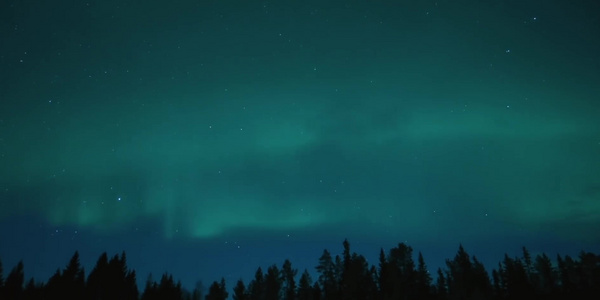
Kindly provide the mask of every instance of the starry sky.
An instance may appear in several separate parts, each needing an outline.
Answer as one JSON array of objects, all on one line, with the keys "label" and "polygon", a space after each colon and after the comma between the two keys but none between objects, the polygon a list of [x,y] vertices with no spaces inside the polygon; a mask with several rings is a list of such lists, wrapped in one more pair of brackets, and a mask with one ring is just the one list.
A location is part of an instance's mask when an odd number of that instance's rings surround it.
[{"label": "starry sky", "polygon": [[550,254],[600,250],[600,220],[600,19],[595,1],[446,1],[315,1],[137,1],[108,0],[10,1],[0,3],[0,256],[6,272],[22,258],[27,276],[45,280],[78,249],[87,274],[103,250],[112,255],[125,251],[140,280],[168,271],[190,288],[200,279],[207,285],[223,276],[231,287],[238,278],[251,278],[256,268],[281,263],[288,257],[297,268],[313,270],[324,247],[341,254],[341,242],[348,237],[353,249],[375,262],[380,247],[388,249],[403,241],[422,253],[431,269],[443,266],[445,258],[453,257],[460,242],[492,269],[506,252],[517,256],[521,246]]}]

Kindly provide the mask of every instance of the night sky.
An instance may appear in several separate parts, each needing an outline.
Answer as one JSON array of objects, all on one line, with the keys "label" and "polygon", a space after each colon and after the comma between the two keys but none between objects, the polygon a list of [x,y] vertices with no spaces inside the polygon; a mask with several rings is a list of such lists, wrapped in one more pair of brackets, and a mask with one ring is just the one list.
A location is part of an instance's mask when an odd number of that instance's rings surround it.
[{"label": "night sky", "polygon": [[365,255],[374,265],[380,248],[388,249],[403,241],[422,253],[432,272],[454,255],[460,243],[492,269],[505,253],[516,256],[524,245],[534,254],[577,254],[581,249],[600,253],[600,5],[594,1],[448,1],[229,1],[61,1],[2,1],[0,5],[0,256],[6,273],[22,258],[26,276],[45,281],[78,250],[87,275],[102,252],[113,255],[125,250],[129,266],[135,269],[142,283],[151,271],[155,279],[166,271],[191,289],[199,279],[206,285],[224,276],[231,288],[238,278],[250,279],[258,266],[280,265],[288,257],[296,268],[313,270],[324,247],[341,254],[344,237],[349,239],[352,250]]}]

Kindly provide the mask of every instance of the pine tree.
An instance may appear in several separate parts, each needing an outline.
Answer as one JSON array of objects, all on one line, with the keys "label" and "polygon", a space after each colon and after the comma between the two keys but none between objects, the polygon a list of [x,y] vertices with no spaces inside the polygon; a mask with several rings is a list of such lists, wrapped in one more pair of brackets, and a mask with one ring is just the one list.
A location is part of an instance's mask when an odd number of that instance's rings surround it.
[{"label": "pine tree", "polygon": [[522,247],[523,256],[523,260],[524,266],[526,272],[527,278],[531,281],[532,276],[533,272],[533,265],[531,256],[527,248],[526,247]]},{"label": "pine tree", "polygon": [[80,264],[78,251],[76,251],[69,262],[67,266],[64,270],[62,276],[63,287],[65,292],[64,296],[68,299],[80,299],[84,297],[85,287],[85,278],[84,271]]},{"label": "pine tree", "polygon": [[576,267],[579,279],[578,290],[580,295],[600,295],[600,257],[590,252],[586,252],[582,251],[579,255],[579,261],[576,265]]},{"label": "pine tree", "polygon": [[255,276],[253,280],[248,284],[249,296],[250,300],[263,300],[265,296],[265,280],[263,274],[262,269],[259,267],[255,273]]},{"label": "pine tree", "polygon": [[545,254],[540,255],[536,256],[534,267],[537,274],[537,286],[536,290],[538,295],[549,296],[557,292],[557,279],[556,272],[552,265],[550,258]]},{"label": "pine tree", "polygon": [[297,274],[297,270],[292,268],[291,262],[287,258],[282,265],[281,276],[283,280],[283,300],[294,300],[296,293],[296,288],[295,277]]},{"label": "pine tree", "polygon": [[175,283],[172,274],[164,273],[161,278],[157,291],[158,295],[161,295],[157,298],[162,299],[182,299],[182,291],[180,282]]},{"label": "pine tree", "polygon": [[326,248],[323,253],[319,259],[319,263],[316,268],[319,275],[318,282],[321,289],[322,289],[323,299],[329,300],[334,299],[338,299],[338,283],[336,273],[337,275],[337,269],[329,252]]},{"label": "pine tree", "polygon": [[452,261],[446,259],[446,264],[449,270],[447,275],[448,295],[448,299],[489,299],[492,294],[492,286],[487,272],[482,264],[474,256],[472,261],[471,258],[460,244],[457,254]]},{"label": "pine tree", "polygon": [[474,299],[490,299],[493,294],[493,289],[490,280],[489,275],[484,266],[474,255],[472,258],[473,273],[472,274],[472,284],[473,288],[472,297]]},{"label": "pine tree", "polygon": [[236,284],[236,285],[233,289],[233,300],[248,300],[249,298],[249,296],[246,290],[246,288],[244,284],[242,279],[239,279]]},{"label": "pine tree", "polygon": [[152,300],[157,298],[156,294],[157,294],[158,289],[158,285],[153,279],[152,273],[150,273],[147,278],[146,281],[144,291],[143,291],[141,299],[144,300]]},{"label": "pine tree", "polygon": [[109,260],[105,251],[100,257],[88,277],[86,292],[88,299],[137,299],[139,295],[136,283],[135,272],[127,269],[125,252],[122,252],[121,256],[116,255]]},{"label": "pine tree", "polygon": [[202,282],[203,281],[197,281],[194,289],[192,295],[192,300],[202,300],[204,299],[203,295],[204,289]]},{"label": "pine tree", "polygon": [[220,282],[215,281],[210,287],[209,289],[209,293],[207,295],[205,299],[208,300],[226,300],[228,296],[228,293],[226,289],[225,280],[223,277]]},{"label": "pine tree", "polygon": [[107,290],[106,283],[109,279],[107,274],[108,268],[108,257],[106,251],[100,255],[95,266],[92,270],[88,276],[86,292],[88,299],[103,299],[107,298]]},{"label": "pine tree", "polygon": [[278,268],[276,265],[272,265],[267,269],[267,273],[265,277],[265,300],[279,300],[281,292],[282,284],[282,279]]},{"label": "pine tree", "polygon": [[[43,283],[36,284],[33,278],[30,278],[25,288],[23,295],[23,299],[45,299],[44,294],[44,288]],[[4,299],[2,298],[0,297],[0,299]]]},{"label": "pine tree", "polygon": [[4,287],[4,296],[8,299],[19,299],[22,297],[24,286],[24,266],[22,261],[19,261],[17,265],[11,270],[6,279]]},{"label": "pine tree", "polygon": [[442,300],[447,299],[447,283],[443,272],[441,268],[438,268],[437,273],[438,276],[436,282],[436,293],[437,299],[438,299]]},{"label": "pine tree", "polygon": [[346,238],[343,242],[343,270],[347,270],[350,268],[351,260],[350,245],[347,239]]},{"label": "pine tree", "polygon": [[312,300],[313,298],[312,280],[310,275],[306,269],[305,269],[300,278],[298,288],[297,295],[297,299],[300,300]]},{"label": "pine tree", "polygon": [[384,251],[381,247],[379,257],[379,264],[378,281],[380,296],[383,299],[388,299],[392,297],[393,289],[393,285],[394,283],[391,277],[391,273],[389,264]]},{"label": "pine tree", "polygon": [[419,252],[418,257],[418,264],[416,278],[416,288],[417,298],[422,299],[431,299],[432,295],[431,291],[432,279],[430,275],[421,252]]},{"label": "pine tree", "polygon": [[414,261],[412,257],[413,253],[413,249],[402,242],[396,247],[390,249],[387,259],[388,273],[388,291],[382,291],[384,299],[397,299],[412,298],[416,297],[415,293],[416,281],[416,273]]},{"label": "pine tree", "polygon": [[345,299],[375,299],[378,293],[376,279],[373,275],[377,273],[375,269],[370,269],[367,260],[361,255],[353,253],[351,257],[349,268],[344,275],[344,281],[342,294]]},{"label": "pine tree", "polygon": [[312,289],[313,293],[313,300],[318,300],[325,299],[323,295],[322,289],[321,288],[318,282],[315,282]]},{"label": "pine tree", "polygon": [[525,267],[520,258],[511,258],[506,254],[502,264],[500,273],[501,277],[504,296],[508,298],[523,297],[528,298],[533,295],[533,290],[529,281]]}]

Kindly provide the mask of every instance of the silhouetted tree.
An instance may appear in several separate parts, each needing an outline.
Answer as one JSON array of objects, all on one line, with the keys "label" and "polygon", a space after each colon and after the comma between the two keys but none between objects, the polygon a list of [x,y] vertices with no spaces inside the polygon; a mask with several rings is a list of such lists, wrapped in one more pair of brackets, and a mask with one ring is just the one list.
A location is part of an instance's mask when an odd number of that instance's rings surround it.
[{"label": "silhouetted tree", "polygon": [[383,300],[392,299],[411,299],[415,297],[416,277],[416,273],[414,261],[412,257],[412,248],[401,242],[397,247],[391,248],[387,257],[383,257],[383,251],[380,252],[380,282],[381,296]]},{"label": "silhouetted tree", "polygon": [[372,298],[375,299],[381,299],[378,284],[378,275],[377,268],[373,265],[372,264],[369,271],[370,275],[368,285],[370,285],[369,291],[370,290],[372,290]]},{"label": "silhouetted tree", "polygon": [[472,258],[473,273],[472,276],[473,294],[472,299],[490,299],[493,294],[493,290],[492,285],[490,281],[489,275],[484,266],[481,262],[480,263],[474,255]]},{"label": "silhouetted tree", "polygon": [[579,279],[578,290],[580,292],[577,294],[581,296],[586,295],[593,295],[597,296],[600,295],[600,257],[592,253],[582,251],[579,255],[579,261],[577,265],[577,271]]},{"label": "silhouetted tree", "polygon": [[279,300],[281,292],[282,284],[282,279],[278,268],[276,265],[272,265],[267,269],[267,273],[265,277],[265,300]]},{"label": "silhouetted tree", "polygon": [[558,288],[557,283],[557,275],[555,270],[552,265],[550,258],[544,254],[536,256],[534,265],[534,269],[536,273],[536,293],[539,295],[547,298],[556,293]]},{"label": "silhouetted tree", "polygon": [[139,295],[136,283],[135,271],[127,269],[126,262],[126,256],[124,252],[120,256],[116,255],[109,261],[106,253],[102,254],[88,277],[86,293],[90,299],[137,299]]},{"label": "silhouetted tree", "polygon": [[559,255],[557,255],[557,260],[559,276],[561,288],[561,293],[566,297],[575,293],[577,285],[575,275],[575,264],[572,258],[567,254],[564,259]]},{"label": "silhouetted tree", "polygon": [[64,283],[69,286],[71,291],[66,295],[67,299],[79,299],[83,298],[85,281],[84,269],[81,267],[78,252],[76,251],[69,262],[62,275]]},{"label": "silhouetted tree", "polygon": [[380,297],[382,299],[387,299],[391,297],[392,290],[393,284],[390,272],[390,267],[385,254],[385,253],[382,247],[379,254],[379,263],[378,282]]},{"label": "silhouetted tree", "polygon": [[144,300],[175,299],[182,299],[183,293],[180,282],[174,283],[173,276],[165,272],[161,277],[160,282],[158,283],[154,281],[151,273],[148,277],[141,299]]},{"label": "silhouetted tree", "polygon": [[283,283],[282,290],[283,288],[283,295],[282,300],[294,300],[296,293],[296,286],[295,277],[297,274],[297,270],[292,268],[291,262],[287,258],[282,265],[281,274],[282,279]]},{"label": "silhouetted tree", "polygon": [[343,242],[343,270],[348,270],[350,267],[351,261],[350,244],[346,238]]},{"label": "silhouetted tree", "polygon": [[353,284],[350,290],[354,290],[356,292],[348,299],[376,299],[378,292],[376,280],[376,269],[370,269],[367,261],[364,256],[353,253],[350,266],[348,270],[348,283]]},{"label": "silhouetted tree", "polygon": [[448,292],[449,299],[488,299],[491,297],[492,293],[491,283],[483,265],[475,257],[472,262],[469,254],[465,251],[461,244],[455,258],[451,261],[446,259],[446,264],[449,270],[447,278]]},{"label": "silhouetted tree", "polygon": [[158,284],[153,280],[153,277],[151,272],[148,276],[146,281],[144,290],[141,297],[142,300],[150,300],[157,299]]},{"label": "silhouetted tree", "polygon": [[342,276],[344,268],[344,264],[342,259],[340,255],[336,255],[334,261],[334,280],[337,290],[337,296],[341,295],[340,294],[340,290],[339,289],[341,288]]},{"label": "silhouetted tree", "polygon": [[179,281],[175,284],[172,274],[164,273],[161,277],[160,283],[158,286],[159,295],[161,295],[161,299],[182,299],[182,293],[181,284]]},{"label": "silhouetted tree", "polygon": [[438,268],[437,273],[438,277],[437,277],[435,289],[436,297],[437,299],[442,300],[447,299],[448,295],[447,290],[447,284],[444,273],[443,272],[441,268]]},{"label": "silhouetted tree", "polygon": [[23,295],[24,281],[24,266],[22,261],[19,261],[17,265],[11,270],[6,279],[4,286],[4,296],[8,299],[22,299]]},{"label": "silhouetted tree", "polygon": [[85,278],[84,271],[80,264],[78,251],[76,251],[63,271],[57,270],[53,276],[49,279],[44,292],[46,297],[50,299],[80,299],[85,298]]},{"label": "silhouetted tree", "polygon": [[334,299],[338,299],[338,290],[337,271],[336,264],[334,264],[333,260],[329,251],[326,248],[323,253],[319,259],[319,262],[316,269],[319,274],[318,282],[320,287],[322,290],[323,299],[329,300]]},{"label": "silhouetted tree", "polygon": [[223,300],[227,299],[228,295],[228,293],[226,289],[225,279],[223,277],[220,282],[215,281],[209,288],[209,292],[205,298],[207,300]]},{"label": "silhouetted tree", "polygon": [[44,286],[43,282],[40,282],[36,283],[33,278],[30,278],[25,288],[23,296],[23,299],[31,300],[44,299],[49,299],[44,296]]},{"label": "silhouetted tree", "polygon": [[62,282],[62,274],[60,270],[61,269],[57,269],[55,273],[49,278],[47,284],[46,284],[44,293],[47,298],[52,299],[57,299],[63,296],[62,293],[63,293],[62,289],[64,288]]},{"label": "silhouetted tree", "polygon": [[[438,269],[436,282],[434,287],[422,254],[419,252],[416,269],[412,256],[412,248],[402,243],[390,250],[387,256],[382,248],[379,259],[379,268],[369,265],[365,257],[350,251],[350,243],[345,239],[343,253],[332,258],[326,249],[321,256],[317,268],[320,280],[313,284],[308,271],[304,270],[296,287],[295,277],[297,273],[289,260],[285,260],[280,271],[276,265],[270,266],[264,276],[260,267],[247,289],[241,279],[233,289],[233,300],[265,299],[270,300],[306,300],[339,299],[347,300],[428,299],[448,300],[453,299],[469,300],[474,299],[542,299],[546,300],[571,299],[597,299],[600,294],[600,255],[582,251],[577,258],[557,256],[557,268],[553,267],[552,263],[546,254],[537,255],[533,261],[527,249],[523,247],[523,258],[511,258],[507,254],[492,273],[492,282],[482,263],[474,256],[470,256],[461,245],[453,260],[446,260],[447,270]],[[127,268],[125,252],[110,259],[103,253],[90,273],[86,284],[84,280],[84,271],[79,262],[79,255],[76,251],[65,268],[56,270],[46,284],[30,279],[25,286],[22,260],[15,266],[4,280],[2,276],[2,266],[0,261],[0,299],[138,299],[135,271]],[[149,275],[141,300],[175,299],[200,300],[203,289],[199,283],[193,293],[182,290],[180,282],[175,283],[172,275],[165,273],[157,283]],[[206,300],[227,299],[228,294],[223,277],[220,282],[215,281],[210,287]]]},{"label": "silhouetted tree", "polygon": [[298,300],[312,300],[314,295],[313,294],[312,284],[312,280],[310,275],[306,269],[305,269],[300,278],[298,286],[297,297]]},{"label": "silhouetted tree", "polygon": [[255,273],[254,279],[248,284],[249,296],[250,300],[263,300],[265,296],[265,290],[266,290],[264,276],[261,268],[259,267]]},{"label": "silhouetted tree", "polygon": [[503,296],[509,299],[517,299],[514,297],[522,297],[529,298],[533,296],[533,289],[529,280],[525,266],[520,258],[510,258],[507,254],[505,256],[500,274],[500,279],[501,277],[503,291],[502,292]]},{"label": "silhouetted tree", "polygon": [[527,248],[526,247],[522,247],[523,257],[523,262],[525,270],[525,272],[529,281],[530,283],[532,278],[533,272],[533,264],[531,256]]},{"label": "silhouetted tree", "polygon": [[324,299],[323,297],[323,293],[321,288],[318,282],[315,282],[312,289],[313,293],[313,300],[319,300]]},{"label": "silhouetted tree", "polygon": [[194,289],[192,293],[192,300],[202,300],[204,299],[203,295],[204,289],[203,285],[201,281],[197,281]]},{"label": "silhouetted tree", "polygon": [[461,245],[453,261],[446,260],[446,264],[449,270],[447,279],[449,299],[470,299],[471,294],[470,287],[469,274],[471,274],[472,265],[469,256]]},{"label": "silhouetted tree", "polygon": [[233,300],[248,300],[249,298],[249,296],[246,290],[246,288],[242,280],[241,279],[237,281],[236,285],[233,289]]},{"label": "silhouetted tree", "polygon": [[418,264],[416,274],[416,294],[417,294],[416,298],[421,299],[432,299],[432,279],[430,275],[421,252],[419,252],[418,257]]},{"label": "silhouetted tree", "polygon": [[[492,269],[492,282],[494,298],[499,299],[503,299],[504,297],[504,290],[501,279],[500,271],[494,269],[493,271]],[[501,270],[501,268],[498,269]]]},{"label": "silhouetted tree", "polygon": [[343,243],[344,249],[343,256],[341,280],[340,289],[341,287],[341,297],[344,299],[374,299],[377,294],[377,285],[374,277],[365,258],[361,255],[350,252],[350,243],[345,239]]},{"label": "silhouetted tree", "polygon": [[[107,286],[108,282],[110,281],[108,271],[108,257],[105,251],[99,258],[95,266],[90,273],[88,277],[87,284],[87,294],[89,299],[106,299],[111,293],[107,291],[108,287]],[[60,270],[55,275],[56,278],[60,278]]]}]

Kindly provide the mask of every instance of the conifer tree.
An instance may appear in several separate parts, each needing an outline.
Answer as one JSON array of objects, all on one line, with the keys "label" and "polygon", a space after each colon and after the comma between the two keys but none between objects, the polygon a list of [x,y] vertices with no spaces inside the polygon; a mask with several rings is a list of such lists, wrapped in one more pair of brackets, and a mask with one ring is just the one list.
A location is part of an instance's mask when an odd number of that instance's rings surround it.
[{"label": "conifer tree", "polygon": [[265,277],[265,300],[279,300],[281,292],[282,284],[282,279],[278,268],[276,265],[272,265],[267,269],[267,273]]},{"label": "conifer tree", "polygon": [[432,280],[431,275],[430,275],[421,252],[419,252],[418,257],[418,264],[416,274],[416,290],[417,298],[422,299],[429,299],[433,296],[431,292]]},{"label": "conifer tree", "polygon": [[312,300],[313,298],[312,280],[310,275],[306,269],[305,269],[300,278],[298,286],[297,297],[298,300]]},{"label": "conifer tree", "polygon": [[534,265],[534,269],[537,275],[536,286],[536,290],[538,295],[549,296],[557,292],[557,277],[556,272],[552,265],[550,258],[546,254],[536,255],[536,257]]},{"label": "conifer tree", "polygon": [[401,242],[397,247],[390,249],[387,259],[387,267],[388,275],[387,290],[382,290],[383,295],[383,299],[415,298],[414,292],[416,285],[416,273],[414,261],[412,257],[412,248]]},{"label": "conifer tree", "polygon": [[578,290],[580,295],[600,295],[600,257],[590,252],[586,252],[582,251],[579,255],[579,260],[576,266],[579,277],[578,284]]},{"label": "conifer tree", "polygon": [[333,260],[329,251],[326,248],[323,253],[319,259],[319,262],[316,268],[319,275],[318,281],[319,285],[322,290],[323,299],[329,300],[333,299],[337,299],[338,291],[337,271],[336,264],[334,264]]},{"label": "conifer tree", "polygon": [[474,255],[472,261],[473,270],[471,282],[472,286],[472,299],[490,299],[493,294],[493,289],[490,280],[489,275],[484,266]]},{"label": "conifer tree", "polygon": [[312,289],[313,294],[312,298],[314,299],[312,300],[320,300],[325,299],[323,295],[322,289],[319,284],[318,282],[315,282]]},{"label": "conifer tree", "polygon": [[67,266],[64,270],[62,276],[62,281],[64,285],[65,293],[64,297],[68,299],[80,299],[84,297],[85,279],[84,271],[80,264],[78,251],[76,251],[70,260]]},{"label": "conifer tree", "polygon": [[22,297],[24,286],[24,266],[22,261],[19,261],[15,267],[11,271],[8,275],[5,282],[4,289],[4,296],[8,299],[19,299]]},{"label": "conifer tree", "polygon": [[483,265],[474,256],[472,261],[471,258],[460,244],[458,251],[453,260],[446,260],[446,264],[449,270],[447,274],[448,296],[449,299],[488,299],[492,293],[491,283]]},{"label": "conifer tree", "polygon": [[531,256],[527,248],[526,247],[522,247],[523,256],[523,260],[524,266],[526,272],[527,278],[528,278],[530,282],[532,277],[533,271],[533,264]]},{"label": "conifer tree", "polygon": [[192,293],[192,300],[202,300],[204,299],[203,294],[204,289],[201,281],[197,281],[194,289]]},{"label": "conifer tree", "polygon": [[254,279],[248,284],[249,296],[250,300],[263,300],[265,296],[265,281],[263,273],[261,268],[259,266],[257,270],[255,273]]},{"label": "conifer tree", "polygon": [[23,294],[23,299],[44,299],[43,287],[42,284],[36,285],[36,284],[33,278],[30,278],[30,279],[26,285]]},{"label": "conifer tree", "polygon": [[233,300],[248,300],[249,298],[249,296],[246,290],[246,288],[244,284],[242,279],[239,279],[233,289]]},{"label": "conifer tree", "polygon": [[281,271],[281,275],[283,282],[283,300],[294,300],[296,293],[296,286],[295,277],[297,274],[297,270],[292,268],[291,262],[287,258],[283,263]]},{"label": "conifer tree", "polygon": [[445,277],[445,276],[441,268],[438,268],[437,273],[438,276],[436,282],[436,288],[435,288],[437,299],[442,300],[447,299],[447,283]]},{"label": "conifer tree", "polygon": [[215,281],[209,288],[209,292],[205,298],[207,300],[226,300],[228,296],[228,293],[226,289],[225,279],[223,277],[220,282]]},{"label": "conifer tree", "polygon": [[86,288],[86,293],[89,299],[137,299],[139,295],[136,283],[135,274],[134,270],[128,270],[126,263],[126,256],[124,252],[120,255],[116,255],[109,260],[105,251],[100,257],[88,277]]},{"label": "conifer tree", "polygon": [[380,249],[379,258],[378,283],[380,296],[383,299],[388,299],[392,297],[393,289],[393,280],[391,277],[390,267],[385,254],[383,248]]}]

